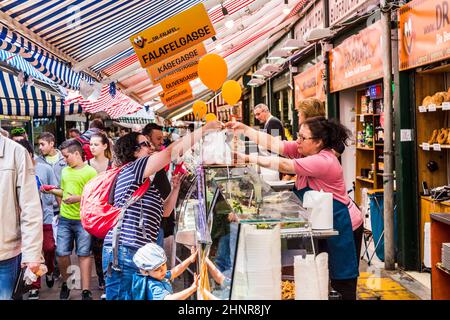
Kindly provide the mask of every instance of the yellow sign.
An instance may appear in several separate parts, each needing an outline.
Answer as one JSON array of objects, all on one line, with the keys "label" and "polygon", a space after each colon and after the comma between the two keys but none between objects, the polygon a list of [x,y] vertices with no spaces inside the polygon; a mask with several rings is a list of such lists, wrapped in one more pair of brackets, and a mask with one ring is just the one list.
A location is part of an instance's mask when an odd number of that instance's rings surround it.
[{"label": "yellow sign", "polygon": [[191,94],[185,96],[165,106],[169,109],[172,109],[184,103],[186,103],[194,99],[193,94],[192,96],[192,92]]},{"label": "yellow sign", "polygon": [[166,105],[170,104],[186,96],[192,95],[192,89],[189,83],[188,83],[181,85],[170,91],[164,92],[164,91],[160,94],[161,102]]},{"label": "yellow sign", "polygon": [[195,61],[181,68],[180,67],[180,71],[173,75],[162,78],[160,83],[164,91],[172,90],[176,87],[180,85],[191,81],[198,78],[198,61]]},{"label": "yellow sign", "polygon": [[163,61],[149,67],[147,70],[151,78],[153,83],[160,83],[162,78],[173,75],[174,73],[178,72],[180,68],[188,64],[198,60],[207,53],[204,44],[200,43],[183,51],[178,54],[174,55]]},{"label": "yellow sign", "polygon": [[130,40],[140,62],[142,67],[145,68],[164,60],[171,56],[197,44],[202,42],[216,34],[207,12],[203,4],[200,3],[180,13],[132,36]]}]

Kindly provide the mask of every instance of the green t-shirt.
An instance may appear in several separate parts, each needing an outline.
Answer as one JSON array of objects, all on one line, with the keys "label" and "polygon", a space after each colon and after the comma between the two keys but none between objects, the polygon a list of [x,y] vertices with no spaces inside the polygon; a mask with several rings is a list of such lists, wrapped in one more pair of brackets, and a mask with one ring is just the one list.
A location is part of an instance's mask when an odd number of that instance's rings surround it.
[{"label": "green t-shirt", "polygon": [[60,158],[58,153],[57,152],[54,156],[50,156],[50,155],[45,156],[46,161],[50,164],[53,165],[60,159],[58,158]]},{"label": "green t-shirt", "polygon": [[[97,173],[95,169],[88,165],[86,165],[80,169],[74,169],[68,166],[62,170],[61,179],[61,187],[63,190],[63,199],[69,198],[69,193],[73,195],[81,195],[84,187],[87,182],[97,175]],[[80,220],[80,203],[68,204],[62,202],[60,212],[61,216],[68,219],[76,220]]]}]

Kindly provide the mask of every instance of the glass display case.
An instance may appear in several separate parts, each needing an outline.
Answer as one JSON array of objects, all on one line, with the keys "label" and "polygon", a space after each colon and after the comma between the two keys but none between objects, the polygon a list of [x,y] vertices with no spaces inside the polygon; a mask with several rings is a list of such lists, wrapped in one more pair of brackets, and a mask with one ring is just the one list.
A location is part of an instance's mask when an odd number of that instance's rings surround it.
[{"label": "glass display case", "polygon": [[[252,297],[256,299],[264,298],[271,299],[281,298],[281,270],[282,266],[281,247],[281,237],[307,237],[330,236],[338,234],[332,230],[312,233],[308,223],[308,211],[302,207],[302,203],[292,191],[277,192],[261,179],[252,166],[227,167],[223,166],[209,166],[200,169],[182,182],[177,208],[177,221],[175,233],[176,255],[178,262],[186,258],[190,253],[191,246],[198,247],[198,257],[195,269],[183,280],[186,287],[192,283],[192,273],[197,272],[201,277],[198,299],[240,299]],[[252,282],[254,277],[259,277],[257,282]],[[259,280],[265,275],[266,282]],[[271,292],[279,290],[280,294]],[[264,292],[270,292],[265,297]]]}]

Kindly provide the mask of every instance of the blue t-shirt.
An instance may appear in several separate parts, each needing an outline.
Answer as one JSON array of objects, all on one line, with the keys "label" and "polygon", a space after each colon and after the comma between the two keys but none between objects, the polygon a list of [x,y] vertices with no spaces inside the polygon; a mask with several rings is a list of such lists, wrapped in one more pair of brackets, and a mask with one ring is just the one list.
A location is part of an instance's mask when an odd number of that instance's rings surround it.
[{"label": "blue t-shirt", "polygon": [[148,276],[137,273],[133,274],[132,289],[132,300],[164,300],[165,297],[170,294],[173,294],[173,289],[171,284],[169,280],[171,279],[171,271],[167,271],[165,278],[161,281]]},{"label": "blue t-shirt", "polygon": [[[38,188],[40,187],[39,184],[44,185],[58,185],[57,179],[51,167],[47,165],[40,163],[36,163],[35,169],[36,175],[38,178]],[[43,224],[52,224],[52,220],[54,215],[54,208],[55,196],[51,194],[40,193],[41,202],[43,213]]]},{"label": "blue t-shirt", "polygon": [[[152,184],[142,198],[127,209],[124,216],[118,244],[133,248],[138,249],[150,242],[156,242],[160,227],[163,211],[163,203],[159,191]],[[133,193],[141,186],[144,181],[144,171],[149,157],[143,157],[126,165],[119,174],[117,180],[114,195],[114,206],[119,207],[123,207],[126,201],[128,201]],[[112,240],[113,229],[111,229],[105,238],[104,243],[111,246]],[[141,212],[143,218],[143,229],[139,224],[141,219]],[[145,228],[146,236],[142,230]]]}]

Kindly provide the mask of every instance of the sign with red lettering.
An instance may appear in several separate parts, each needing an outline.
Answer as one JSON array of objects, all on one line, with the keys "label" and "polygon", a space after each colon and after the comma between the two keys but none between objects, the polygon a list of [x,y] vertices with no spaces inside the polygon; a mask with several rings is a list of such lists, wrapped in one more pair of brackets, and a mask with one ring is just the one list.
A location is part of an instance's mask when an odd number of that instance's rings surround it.
[{"label": "sign with red lettering", "polygon": [[295,108],[297,108],[300,100],[314,97],[324,102],[325,98],[324,84],[323,80],[322,75],[324,71],[324,66],[323,62],[320,62],[315,65],[307,69],[303,72],[299,74],[294,77],[295,89]]},{"label": "sign with red lettering", "polygon": [[337,47],[330,52],[330,92],[334,92],[338,91],[372,81],[383,77],[383,65],[381,47],[382,26],[380,20],[369,27],[363,30],[359,33],[350,37]]},{"label": "sign with red lettering", "polygon": [[400,61],[399,70],[405,70],[442,60],[450,58],[450,0],[416,0],[410,2],[399,9],[399,21],[400,25],[399,32],[399,57]]}]

